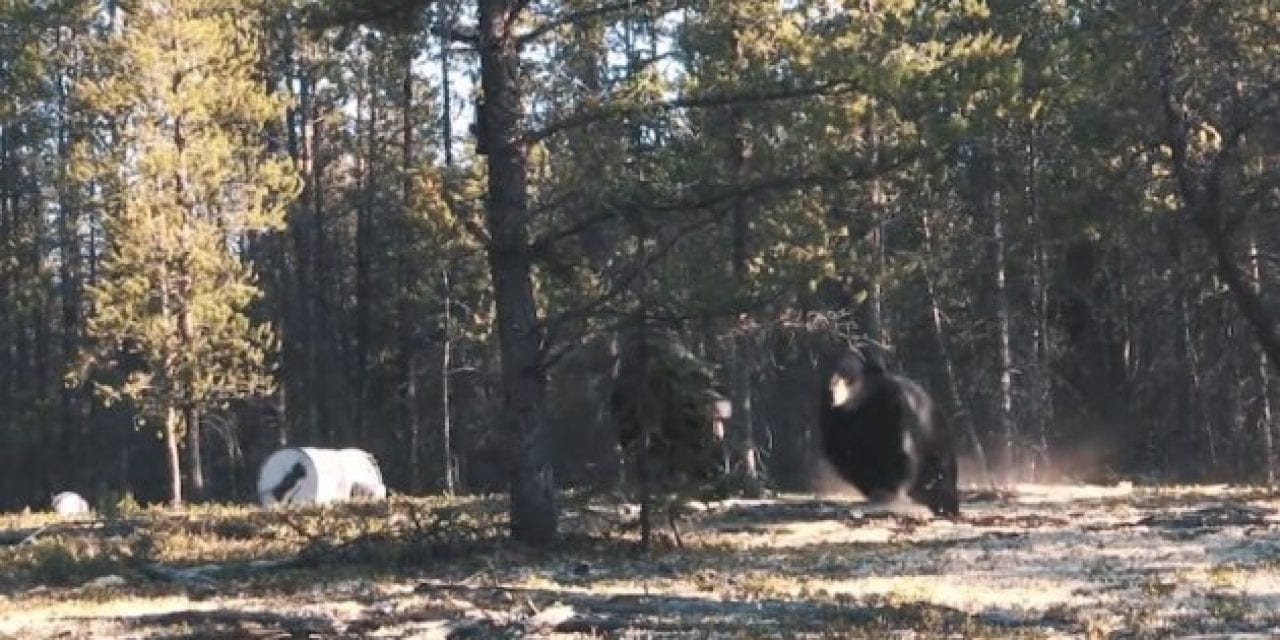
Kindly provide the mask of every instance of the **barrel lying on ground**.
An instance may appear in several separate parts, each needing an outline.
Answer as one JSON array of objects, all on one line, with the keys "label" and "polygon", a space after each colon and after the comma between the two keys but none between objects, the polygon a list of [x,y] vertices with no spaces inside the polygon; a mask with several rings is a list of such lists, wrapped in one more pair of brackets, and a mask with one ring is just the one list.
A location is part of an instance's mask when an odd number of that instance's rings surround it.
[{"label": "barrel lying on ground", "polygon": [[322,504],[357,498],[385,499],[387,493],[378,464],[372,454],[356,448],[334,449],[303,447],[291,447],[278,450],[265,459],[260,470],[257,485],[260,504],[268,507],[279,504]]}]

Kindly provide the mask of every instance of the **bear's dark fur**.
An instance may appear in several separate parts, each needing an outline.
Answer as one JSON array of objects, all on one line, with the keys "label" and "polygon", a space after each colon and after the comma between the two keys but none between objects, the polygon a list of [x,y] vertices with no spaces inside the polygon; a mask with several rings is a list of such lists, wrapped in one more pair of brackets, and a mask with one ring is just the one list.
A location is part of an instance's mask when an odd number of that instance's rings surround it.
[{"label": "bear's dark fur", "polygon": [[929,508],[935,515],[951,517],[959,514],[956,462],[953,439],[928,394],[917,384],[905,378],[888,374],[879,362],[859,351],[850,349],[839,355],[828,368],[830,372],[823,390],[820,411],[823,452],[838,474],[864,494],[870,502],[880,503],[906,497]]}]

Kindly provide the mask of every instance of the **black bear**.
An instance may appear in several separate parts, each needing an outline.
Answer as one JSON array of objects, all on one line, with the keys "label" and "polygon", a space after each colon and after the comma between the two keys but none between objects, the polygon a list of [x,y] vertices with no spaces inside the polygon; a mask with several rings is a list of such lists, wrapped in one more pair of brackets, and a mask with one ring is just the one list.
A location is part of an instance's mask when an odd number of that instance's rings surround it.
[{"label": "black bear", "polygon": [[917,383],[902,377],[888,374],[881,363],[858,350],[849,349],[836,358],[824,389],[820,410],[823,453],[840,476],[859,490],[872,503],[892,502],[906,497],[929,508],[936,516],[958,516],[957,466],[952,438],[928,394]]}]

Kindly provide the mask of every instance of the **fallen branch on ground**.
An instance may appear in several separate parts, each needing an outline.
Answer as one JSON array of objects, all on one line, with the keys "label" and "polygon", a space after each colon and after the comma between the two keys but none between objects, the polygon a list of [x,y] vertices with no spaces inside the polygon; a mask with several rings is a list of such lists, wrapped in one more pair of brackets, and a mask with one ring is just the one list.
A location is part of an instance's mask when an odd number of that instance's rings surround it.
[{"label": "fallen branch on ground", "polygon": [[140,526],[140,521],[128,520],[85,520],[83,521],[53,522],[37,527],[0,531],[0,546],[15,546],[31,544],[41,537],[70,534],[85,535],[92,534],[106,536],[124,536],[132,533]]},{"label": "fallen branch on ground", "polygon": [[278,570],[295,566],[299,561],[296,557],[279,560],[261,560],[244,563],[202,565],[195,567],[172,567],[157,563],[148,563],[141,565],[139,569],[142,574],[153,579],[181,585],[194,593],[206,595],[216,591],[218,581],[233,576],[239,577]]},{"label": "fallen branch on ground", "polygon": [[330,635],[338,634],[338,630],[332,621],[325,618],[312,616],[294,616],[262,611],[240,611],[224,609],[212,610],[185,610],[165,613],[123,617],[119,619],[123,624],[135,627],[158,626],[189,626],[197,629],[202,626],[223,625],[232,625],[242,628],[247,624],[283,629],[291,636]]}]

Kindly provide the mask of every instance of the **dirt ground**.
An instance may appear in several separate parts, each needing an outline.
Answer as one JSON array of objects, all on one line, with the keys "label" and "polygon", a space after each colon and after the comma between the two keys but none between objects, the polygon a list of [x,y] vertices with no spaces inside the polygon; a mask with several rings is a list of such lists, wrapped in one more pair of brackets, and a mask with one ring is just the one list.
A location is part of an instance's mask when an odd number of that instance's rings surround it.
[{"label": "dirt ground", "polygon": [[448,504],[401,499],[392,503],[293,513],[211,509],[183,514],[148,512],[89,522],[67,522],[31,516],[0,520],[0,637],[415,637],[795,637],[1280,638],[1280,493],[1219,487],[1019,486],[1008,492],[967,492],[963,516],[955,522],[871,511],[854,499],[792,495],[698,505],[679,524],[681,548],[665,526],[656,549],[644,553],[636,547],[633,509],[597,500],[567,499],[563,543],[547,553],[523,549],[503,540],[500,499]]}]

